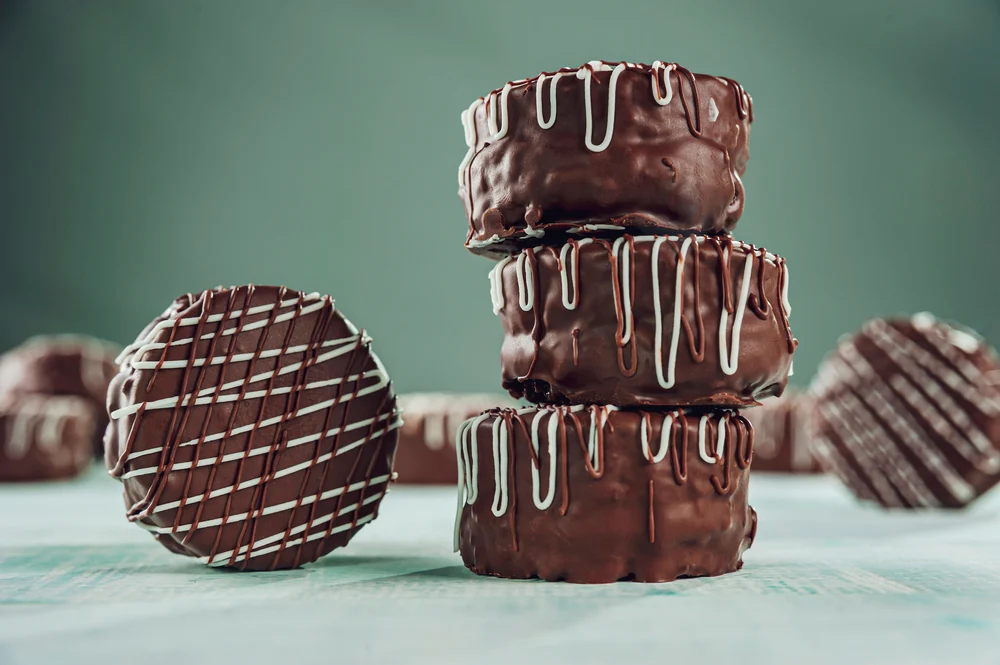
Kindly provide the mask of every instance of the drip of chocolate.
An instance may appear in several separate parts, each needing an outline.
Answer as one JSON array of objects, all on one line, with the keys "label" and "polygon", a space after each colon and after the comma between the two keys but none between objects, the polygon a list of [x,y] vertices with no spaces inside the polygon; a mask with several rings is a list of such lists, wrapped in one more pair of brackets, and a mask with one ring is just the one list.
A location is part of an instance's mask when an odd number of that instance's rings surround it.
[{"label": "drip of chocolate", "polygon": [[468,151],[459,168],[459,190],[470,223],[466,247],[476,253],[501,257],[523,246],[543,241],[551,244],[579,234],[610,232],[644,233],[682,230],[718,234],[732,232],[744,208],[744,190],[741,178],[746,168],[750,127],[753,118],[752,99],[738,83],[729,79],[693,73],[674,63],[633,64],[594,61],[578,68],[569,68],[510,83],[475,101],[462,115]]},{"label": "drip of chocolate", "polygon": [[817,406],[811,424],[816,452],[822,465],[842,479],[859,498],[893,508],[964,507],[1000,482],[1000,364],[994,352],[973,332],[936,320],[928,314],[919,314],[910,319],[877,319],[867,322],[859,332],[841,341],[833,353],[822,363],[810,389]]},{"label": "drip of chocolate", "polygon": [[0,482],[51,480],[72,477],[84,471],[92,461],[92,444],[95,428],[94,411],[85,399],[76,397],[22,394],[16,395],[9,394],[0,397]]},{"label": "drip of chocolate", "polygon": [[378,506],[391,479],[399,418],[389,377],[370,347],[370,339],[336,311],[332,298],[278,287],[249,285],[185,295],[149,325],[121,356],[122,368],[109,389],[110,423],[107,434],[107,459],[112,475],[122,480],[128,519],[150,531],[169,550],[195,557],[206,565],[252,570],[295,568],[346,544],[357,530],[376,517]]},{"label": "drip of chocolate", "polygon": [[0,357],[0,392],[12,394],[70,396],[82,399],[92,412],[97,425],[92,443],[93,452],[98,458],[103,455],[103,433],[107,423],[106,399],[108,386],[118,369],[115,359],[120,350],[116,345],[89,337],[67,336],[43,336],[30,339],[23,344]]},{"label": "drip of chocolate", "polygon": [[455,438],[461,424],[485,410],[499,406],[508,406],[514,403],[505,395],[479,394],[412,393],[400,395],[398,401],[402,414],[403,424],[399,431],[399,443],[395,460],[394,469],[398,476],[397,482],[405,484],[441,484],[454,485],[457,481],[457,470],[455,462]]},{"label": "drip of chocolate", "polygon": [[512,395],[540,403],[608,403],[620,406],[753,405],[760,398],[783,393],[796,344],[788,325],[787,268],[783,259],[727,237],[623,235],[613,241],[589,237],[554,247],[535,247],[498,262],[491,273],[493,307],[506,331],[501,356],[503,385]]},{"label": "drip of chocolate", "polygon": [[793,473],[815,473],[821,470],[813,450],[809,427],[809,422],[815,407],[814,401],[809,395],[794,391],[787,391],[782,397],[765,399],[760,406],[744,410],[743,414],[753,425],[755,432],[754,471]]},{"label": "drip of chocolate", "polygon": [[605,583],[625,579],[647,582],[669,581],[681,577],[716,575],[740,569],[744,550],[753,542],[757,517],[747,503],[747,489],[754,436],[749,422],[735,411],[624,411],[612,406],[575,406],[492,410],[466,422],[458,434],[459,491],[455,543],[467,567],[477,573],[502,577]]}]

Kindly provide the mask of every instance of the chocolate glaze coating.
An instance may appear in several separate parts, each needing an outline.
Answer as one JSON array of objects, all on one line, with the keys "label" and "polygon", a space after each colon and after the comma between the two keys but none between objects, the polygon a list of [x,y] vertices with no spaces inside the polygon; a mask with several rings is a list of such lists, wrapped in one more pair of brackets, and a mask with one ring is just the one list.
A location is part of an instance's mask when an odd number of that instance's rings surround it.
[{"label": "chocolate glaze coating", "polygon": [[107,423],[105,404],[108,385],[119,369],[115,359],[120,350],[116,345],[92,338],[80,336],[44,336],[31,339],[0,357],[0,392],[20,394],[72,396],[84,399],[97,421],[92,444],[94,454],[99,457],[103,456],[103,433]]},{"label": "chocolate glaze coating", "polygon": [[[456,544],[468,569],[479,574],[518,579],[536,577],[551,581],[606,583],[622,580],[662,582],[684,577],[721,575],[742,568],[742,554],[752,543],[756,530],[756,514],[746,501],[753,441],[751,425],[735,412],[714,411],[705,413],[620,411],[608,405],[495,410],[468,422],[462,429],[459,511],[456,524]],[[720,446],[720,425],[727,435]],[[666,423],[667,437],[660,439]]]},{"label": "chocolate glaze coating", "polygon": [[346,544],[356,531],[373,518],[391,477],[399,419],[390,382],[367,337],[336,311],[330,298],[277,287],[249,285],[182,296],[125,351],[121,373],[113,380],[108,399],[112,421],[107,432],[107,461],[112,474],[122,480],[128,519],[148,529],[169,550],[196,557],[208,565],[254,570],[295,568]]},{"label": "chocolate glaze coating", "polygon": [[[744,189],[740,179],[746,168],[753,101],[736,81],[691,72],[677,65],[625,64],[617,76],[614,70],[619,63],[591,63],[580,68],[563,69],[555,89],[556,109],[551,108],[552,74],[515,82],[480,99],[463,115],[469,151],[460,168],[459,189],[470,225],[466,247],[477,254],[505,255],[525,244],[558,242],[566,233],[586,232],[585,224],[609,225],[633,233],[685,230],[721,234],[733,230],[744,209]],[[609,90],[613,88],[615,101],[611,139],[603,150],[595,151],[606,138],[609,110]],[[577,76],[590,76],[591,133],[587,132],[587,80]],[[542,116],[537,110],[540,85]],[[497,132],[491,131],[491,113]],[[544,129],[539,122],[553,122]],[[670,100],[663,106],[657,98]]]},{"label": "chocolate glaze coating", "polygon": [[889,507],[935,507],[958,508],[966,505],[1000,482],[1000,364],[994,352],[973,333],[936,320],[926,313],[907,319],[875,319],[866,323],[858,333],[843,339],[820,367],[810,389],[818,407],[812,425],[816,452],[822,464],[840,477],[859,498]]},{"label": "chocolate glaze coating", "polygon": [[0,482],[48,480],[65,478],[77,475],[86,469],[92,460],[92,445],[95,427],[94,409],[85,399],[76,397],[21,394],[17,395],[8,394],[0,398]]},{"label": "chocolate glaze coating", "polygon": [[796,391],[787,391],[780,397],[765,399],[760,406],[747,409],[741,413],[753,424],[755,432],[753,471],[796,473],[814,473],[822,471],[812,449],[809,421],[815,408],[812,396]]},{"label": "chocolate glaze coating", "polygon": [[[493,303],[506,332],[501,353],[503,387],[515,396],[542,403],[606,403],[620,406],[753,405],[758,398],[781,394],[786,384],[795,345],[787,323],[787,273],[783,259],[730,238],[698,236],[624,236],[616,240],[584,239],[559,247],[538,247],[498,263],[491,274]],[[675,330],[677,264],[683,251],[680,320]],[[671,348],[676,358],[671,385]],[[720,344],[727,346],[724,360]]]},{"label": "chocolate glaze coating", "polygon": [[443,484],[454,485],[457,481],[457,472],[455,452],[455,436],[462,423],[488,409],[500,406],[512,406],[513,402],[506,395],[430,393],[412,393],[399,395],[398,402],[403,418],[403,424],[399,430],[399,441],[394,467],[399,484]]}]

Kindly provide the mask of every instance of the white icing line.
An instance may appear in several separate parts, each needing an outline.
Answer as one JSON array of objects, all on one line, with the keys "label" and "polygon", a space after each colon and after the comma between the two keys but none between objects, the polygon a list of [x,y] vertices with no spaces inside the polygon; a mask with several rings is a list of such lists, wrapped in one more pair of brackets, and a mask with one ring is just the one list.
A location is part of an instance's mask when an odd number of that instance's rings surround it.
[{"label": "white icing line", "polygon": [[494,266],[489,273],[489,277],[491,285],[491,300],[493,312],[496,316],[502,310],[505,305],[503,278],[503,270],[506,265],[512,261],[512,257],[505,257]]},{"label": "white icing line", "polygon": [[458,172],[458,182],[460,187],[466,186],[466,171],[475,154],[477,139],[477,134],[475,120],[475,113],[478,107],[483,104],[483,99],[479,98],[474,101],[467,110],[462,112],[461,117],[465,134],[465,139],[468,149],[460,164]]},{"label": "white icing line", "polygon": [[[273,553],[281,550],[281,542],[285,536],[285,531],[265,538],[257,540],[238,549],[240,553],[235,558],[233,563],[239,563],[246,559]],[[357,510],[358,506],[357,503],[340,508],[336,514],[330,514],[319,517],[307,524],[296,526],[291,530],[290,535],[302,533],[314,527],[330,522],[340,516]],[[285,545],[285,550],[351,529],[352,523],[348,522],[330,530],[329,535],[325,529],[310,534],[305,538],[290,539]],[[214,557],[202,557],[198,559],[201,563],[214,567],[228,565],[233,554],[233,550],[216,554]],[[378,502],[386,492],[381,492],[364,499],[361,505],[368,505]],[[359,518],[353,525],[358,527],[374,519],[374,512]]]},{"label": "white icing line", "polygon": [[547,434],[549,467],[548,484],[548,489],[544,499],[540,498],[540,467],[541,456],[538,435],[539,425],[542,419],[541,412],[533,419],[531,430],[531,444],[540,464],[531,463],[532,481],[532,495],[535,506],[540,510],[547,510],[554,500],[557,463],[557,433],[562,414],[559,410],[553,410],[549,415]]},{"label": "white icing line", "polygon": [[[202,529],[216,527],[224,524],[230,524],[269,515],[290,511],[296,508],[310,505],[314,503],[336,497],[342,494],[360,490],[367,486],[371,487],[387,483],[392,476],[387,474],[371,478],[367,481],[358,481],[345,488],[343,486],[325,491],[319,496],[314,494],[282,503],[272,505],[253,511],[252,515],[246,512],[230,515],[225,521],[221,518],[199,521],[197,528]],[[176,530],[171,526],[154,526],[139,522],[137,524],[148,531],[159,534],[184,533],[191,531],[193,523],[179,525]],[[176,508],[180,502],[172,502]],[[162,512],[159,509],[153,512]],[[187,502],[185,507],[191,504]]]},{"label": "white icing line", "polygon": [[[333,301],[328,298],[321,298],[317,292],[292,299],[251,307],[245,311],[241,309],[232,310],[227,317],[226,313],[212,314],[205,318],[205,324],[218,323],[222,321],[235,321],[244,316],[250,316],[272,311],[277,307],[279,311],[288,307],[296,307],[292,312],[279,315],[272,322],[267,318],[245,325],[241,330],[237,324],[220,332],[216,331],[202,335],[198,340],[210,340],[217,335],[226,336],[235,334],[237,330],[248,332],[293,319],[327,307],[334,309]],[[115,361],[120,365],[128,361],[132,363],[138,362],[136,358],[151,350],[158,350],[166,347],[166,343],[153,343],[152,341],[161,331],[175,327],[195,327],[202,321],[201,317],[178,318],[169,318],[159,322],[149,330],[143,338],[126,347]],[[174,341],[169,346],[182,346],[193,343],[193,337]],[[352,333],[356,334],[357,330],[345,320]],[[305,306],[299,311],[296,306],[300,304],[313,303]]]},{"label": "white icing line", "polygon": [[[356,448],[399,427],[403,423],[397,417],[392,423],[372,434],[372,436],[360,439],[340,447],[334,456],[332,451],[321,456],[318,461],[326,461]],[[221,463],[236,461],[246,457],[254,457],[267,454],[275,448],[274,442],[253,448],[248,451],[239,451],[222,455]],[[291,448],[317,441],[325,437],[318,432],[288,440],[286,448]],[[121,476],[121,480],[155,474],[159,466],[151,466],[128,471]],[[371,424],[372,418],[365,421],[360,421],[346,427],[338,427],[327,431],[325,436],[333,436],[343,431],[355,430]],[[276,473],[276,477],[284,476],[312,465],[311,461],[282,469]],[[184,470],[192,468],[194,462],[176,462],[168,467],[167,472]],[[200,467],[214,465],[218,459],[218,455],[199,459],[196,466]],[[388,414],[378,417],[379,422],[384,420]]]},{"label": "white icing line", "polygon": [[542,90],[543,84],[547,77],[543,74],[538,77],[536,88],[536,113],[539,126],[543,129],[548,129],[552,127],[556,119],[557,104],[556,95],[556,89],[558,81],[564,75],[561,73],[555,73],[550,84],[550,116],[548,120],[544,120],[543,116],[542,97]]},{"label": "white icing line", "polygon": [[497,126],[497,100],[495,92],[490,94],[487,110],[487,116],[488,128],[491,134],[490,139],[494,141],[500,140],[506,136],[508,131],[508,122],[509,118],[507,100],[509,94],[512,87],[512,83],[507,83],[503,88],[500,94],[499,101],[501,117],[501,123],[499,129]]},{"label": "white icing line", "polygon": [[495,492],[491,509],[494,516],[499,517],[503,516],[507,510],[508,502],[508,453],[507,448],[508,434],[504,419],[497,417],[492,425]]},{"label": "white icing line", "polygon": [[[731,351],[727,342],[728,311],[725,307],[721,308],[720,315],[719,344],[721,369],[727,375],[734,375],[738,368],[741,328],[747,302],[752,275],[754,256],[753,252],[746,252],[745,257],[745,266],[741,291],[733,323]],[[727,252],[727,260],[731,260],[732,254]]]},{"label": "white icing line", "polygon": [[674,414],[665,414],[661,427],[659,449],[655,455],[651,455],[651,451],[649,445],[649,437],[651,436],[652,424],[644,418],[642,422],[641,433],[641,445],[643,457],[655,464],[661,462],[669,451],[670,435],[672,431]]},{"label": "white icing line", "polygon": [[[673,91],[670,79],[670,73],[674,71],[677,66],[675,63],[665,64],[660,61],[655,61],[651,67],[651,84],[653,96],[656,103],[662,106],[668,105],[671,101],[673,97]],[[665,94],[661,96],[658,89],[658,79],[661,69],[663,69],[663,83]]]},{"label": "white icing line", "polygon": [[[562,289],[562,303],[566,310],[575,310],[578,304],[579,296],[579,284],[577,268],[578,264],[579,250],[580,243],[565,243],[560,250],[560,260],[559,271]],[[573,286],[573,297],[569,300],[568,293],[568,287],[567,272],[572,276]]]},{"label": "white icing line", "polygon": [[700,420],[699,425],[699,456],[701,460],[707,464],[714,465],[723,458],[725,453],[726,431],[726,422],[724,417],[717,417],[717,423],[718,431],[714,457],[708,454],[706,437],[707,423],[713,418],[709,415],[703,415]]},{"label": "white icing line", "polygon": [[527,266],[527,262],[528,252],[523,252],[517,256],[516,265],[516,274],[518,287],[519,305],[522,311],[529,311],[533,308],[534,302],[534,297],[533,270],[529,270],[530,266]]},{"label": "white icing line", "polygon": [[591,82],[594,74],[591,67],[580,68],[577,72],[577,77],[584,80],[585,94],[585,120],[586,126],[585,143],[587,148],[593,152],[603,152],[608,146],[613,136],[615,117],[615,96],[618,77],[627,67],[622,63],[613,68],[608,87],[608,94],[609,98],[607,116],[607,124],[604,138],[600,144],[594,144],[592,140],[593,132],[593,114],[591,94]]},{"label": "white icing line", "polygon": [[678,256],[676,266],[676,280],[675,284],[673,325],[666,379],[663,374],[662,343],[662,317],[660,300],[659,259],[660,246],[669,238],[661,236],[655,240],[651,252],[652,275],[655,325],[655,362],[658,384],[665,389],[671,389],[675,382],[675,372],[677,352],[681,323],[681,317],[684,297],[682,288],[686,254],[692,242],[692,238],[688,236],[682,244]]}]

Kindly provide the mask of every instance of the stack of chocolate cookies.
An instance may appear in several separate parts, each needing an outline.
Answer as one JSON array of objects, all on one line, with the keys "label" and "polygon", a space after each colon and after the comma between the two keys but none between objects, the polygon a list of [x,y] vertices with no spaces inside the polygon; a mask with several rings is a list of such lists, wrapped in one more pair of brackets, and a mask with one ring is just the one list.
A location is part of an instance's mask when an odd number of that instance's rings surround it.
[{"label": "stack of chocolate cookies", "polygon": [[501,354],[503,387],[534,406],[490,410],[466,422],[458,432],[459,498],[455,544],[468,568],[480,574],[577,582],[662,581],[736,571],[755,535],[756,516],[746,499],[754,430],[738,409],[784,391],[796,343],[788,327],[788,272],[782,258],[730,236],[744,208],[743,184],[753,112],[751,97],[732,79],[695,74],[677,64],[590,63],[508,83],[474,102],[462,116],[468,149],[459,169],[459,190],[470,222],[467,249],[498,261],[490,273],[492,305],[506,332]]}]

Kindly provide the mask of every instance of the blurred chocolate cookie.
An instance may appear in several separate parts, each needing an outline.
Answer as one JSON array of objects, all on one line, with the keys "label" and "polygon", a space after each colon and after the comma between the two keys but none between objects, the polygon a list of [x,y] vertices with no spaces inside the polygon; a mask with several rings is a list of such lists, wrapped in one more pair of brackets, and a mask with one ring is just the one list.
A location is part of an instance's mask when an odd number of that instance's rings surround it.
[{"label": "blurred chocolate cookie", "polygon": [[79,397],[92,409],[96,426],[92,446],[93,453],[100,458],[103,452],[102,438],[108,419],[106,413],[106,400],[108,385],[117,372],[116,357],[120,349],[113,344],[85,336],[40,336],[29,340],[0,357],[0,393],[69,396]]},{"label": "blurred chocolate cookie", "polygon": [[8,394],[0,397],[0,481],[30,481],[60,479],[77,475],[87,468],[92,459],[92,444],[96,428],[94,410],[85,399],[70,396],[18,395]]},{"label": "blurred chocolate cookie", "polygon": [[841,478],[858,497],[888,507],[963,507],[1000,482],[1000,364],[994,352],[973,332],[937,320],[927,313],[909,318],[873,319],[854,335],[844,338],[820,367],[810,391],[817,404],[812,426],[816,451],[822,464]]}]

